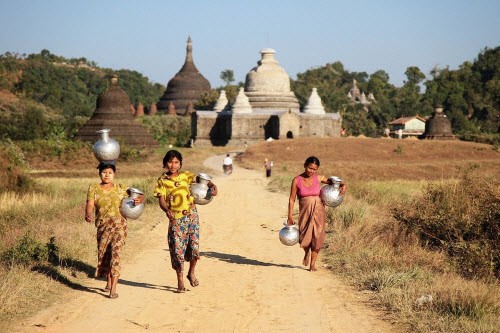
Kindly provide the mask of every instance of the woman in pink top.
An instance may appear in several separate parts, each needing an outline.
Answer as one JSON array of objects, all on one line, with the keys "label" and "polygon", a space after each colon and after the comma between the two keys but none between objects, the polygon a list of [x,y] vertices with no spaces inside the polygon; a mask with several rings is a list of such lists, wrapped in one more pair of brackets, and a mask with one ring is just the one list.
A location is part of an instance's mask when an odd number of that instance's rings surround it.
[{"label": "woman in pink top", "polygon": [[[289,226],[294,224],[292,215],[294,207],[295,199],[299,197],[299,229],[300,233],[299,242],[305,253],[303,261],[303,266],[310,266],[310,271],[316,271],[315,265],[317,257],[321,248],[323,248],[326,229],[326,217],[325,206],[320,197],[321,183],[332,185],[332,180],[322,175],[316,175],[321,162],[317,158],[312,156],[307,158],[304,164],[304,172],[294,178],[291,185],[288,210],[288,217],[287,222]],[[346,188],[344,183],[341,183],[341,194],[345,194]]]}]

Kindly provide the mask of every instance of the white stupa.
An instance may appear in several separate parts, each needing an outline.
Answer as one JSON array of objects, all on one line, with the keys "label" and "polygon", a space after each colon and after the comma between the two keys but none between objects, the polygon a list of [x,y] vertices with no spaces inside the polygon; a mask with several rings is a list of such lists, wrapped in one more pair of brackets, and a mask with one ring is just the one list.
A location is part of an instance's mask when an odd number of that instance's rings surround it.
[{"label": "white stupa", "polygon": [[234,113],[240,114],[251,113],[253,112],[252,107],[249,102],[249,98],[245,95],[243,86],[241,87],[234,103],[232,106],[231,111]]},{"label": "white stupa", "polygon": [[323,107],[322,102],[320,97],[317,92],[317,88],[313,88],[310,96],[305,106],[303,111],[304,113],[313,114],[325,114],[324,105]]},{"label": "white stupa", "polygon": [[214,107],[214,111],[216,112],[220,112],[226,109],[227,105],[228,105],[228,101],[225,90],[221,90],[220,95]]}]

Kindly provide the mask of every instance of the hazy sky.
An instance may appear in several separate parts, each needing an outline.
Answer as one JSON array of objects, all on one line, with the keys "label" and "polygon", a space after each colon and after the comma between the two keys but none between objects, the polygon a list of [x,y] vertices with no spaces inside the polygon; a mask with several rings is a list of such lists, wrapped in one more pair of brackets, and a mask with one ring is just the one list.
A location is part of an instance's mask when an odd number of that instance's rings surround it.
[{"label": "hazy sky", "polygon": [[136,70],[155,82],[165,85],[181,67],[184,61],[187,36],[191,34],[195,64],[214,88],[223,84],[219,77],[222,70],[233,69],[236,81],[244,81],[246,73],[256,65],[262,48],[269,47],[276,50],[276,58],[292,78],[308,69],[337,61],[343,62],[345,70],[372,73],[382,68],[389,74],[391,83],[401,87],[405,78],[404,72],[408,66],[418,66],[427,76],[434,66],[456,68],[466,60],[472,61],[484,47],[493,48],[500,45],[500,0],[421,0],[417,1],[397,0],[372,1],[238,0],[219,1],[171,0],[0,0],[0,52],[37,53],[44,49],[67,58],[84,57],[97,63],[100,67]]}]

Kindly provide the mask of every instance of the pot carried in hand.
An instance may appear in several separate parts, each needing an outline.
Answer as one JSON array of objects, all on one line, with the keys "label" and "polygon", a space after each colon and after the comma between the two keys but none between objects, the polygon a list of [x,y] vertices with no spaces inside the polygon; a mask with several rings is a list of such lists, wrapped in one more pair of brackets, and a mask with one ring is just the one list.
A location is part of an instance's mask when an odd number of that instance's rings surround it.
[{"label": "pot carried in hand", "polygon": [[325,204],[330,207],[336,207],[340,205],[343,201],[343,197],[340,193],[340,185],[343,180],[339,177],[332,176],[328,178],[331,179],[333,183],[332,185],[326,185],[321,188],[320,195],[321,198]]},{"label": "pot carried in hand", "polygon": [[286,245],[287,246],[292,246],[298,243],[299,241],[299,231],[296,225],[292,225],[285,225],[279,232],[279,238],[282,244]]},{"label": "pot carried in hand", "polygon": [[130,192],[129,197],[123,199],[121,203],[120,209],[120,213],[125,217],[129,219],[138,219],[142,213],[144,209],[144,204],[142,203],[135,205],[133,200],[137,198],[144,193],[138,189],[134,188],[129,188],[128,190],[129,194]]},{"label": "pot carried in hand", "polygon": [[95,132],[99,135],[100,140],[96,142],[93,146],[94,155],[100,162],[107,161],[115,160],[119,157],[120,151],[120,147],[117,141],[109,137],[110,129],[103,129]]},{"label": "pot carried in hand", "polygon": [[203,205],[210,203],[213,199],[212,192],[208,185],[212,177],[204,173],[199,173],[197,176],[197,181],[199,182],[190,185],[190,191],[194,198],[194,203],[198,204]]}]

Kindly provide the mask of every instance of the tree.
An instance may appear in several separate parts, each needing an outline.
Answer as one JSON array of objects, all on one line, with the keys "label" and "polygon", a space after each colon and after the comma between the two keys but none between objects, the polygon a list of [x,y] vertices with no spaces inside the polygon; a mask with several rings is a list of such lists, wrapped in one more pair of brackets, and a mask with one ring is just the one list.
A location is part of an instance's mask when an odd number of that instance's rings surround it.
[{"label": "tree", "polygon": [[233,70],[227,69],[223,71],[222,71],[220,75],[221,80],[222,80],[225,82],[226,86],[231,84],[231,82],[235,81],[234,74]]}]

